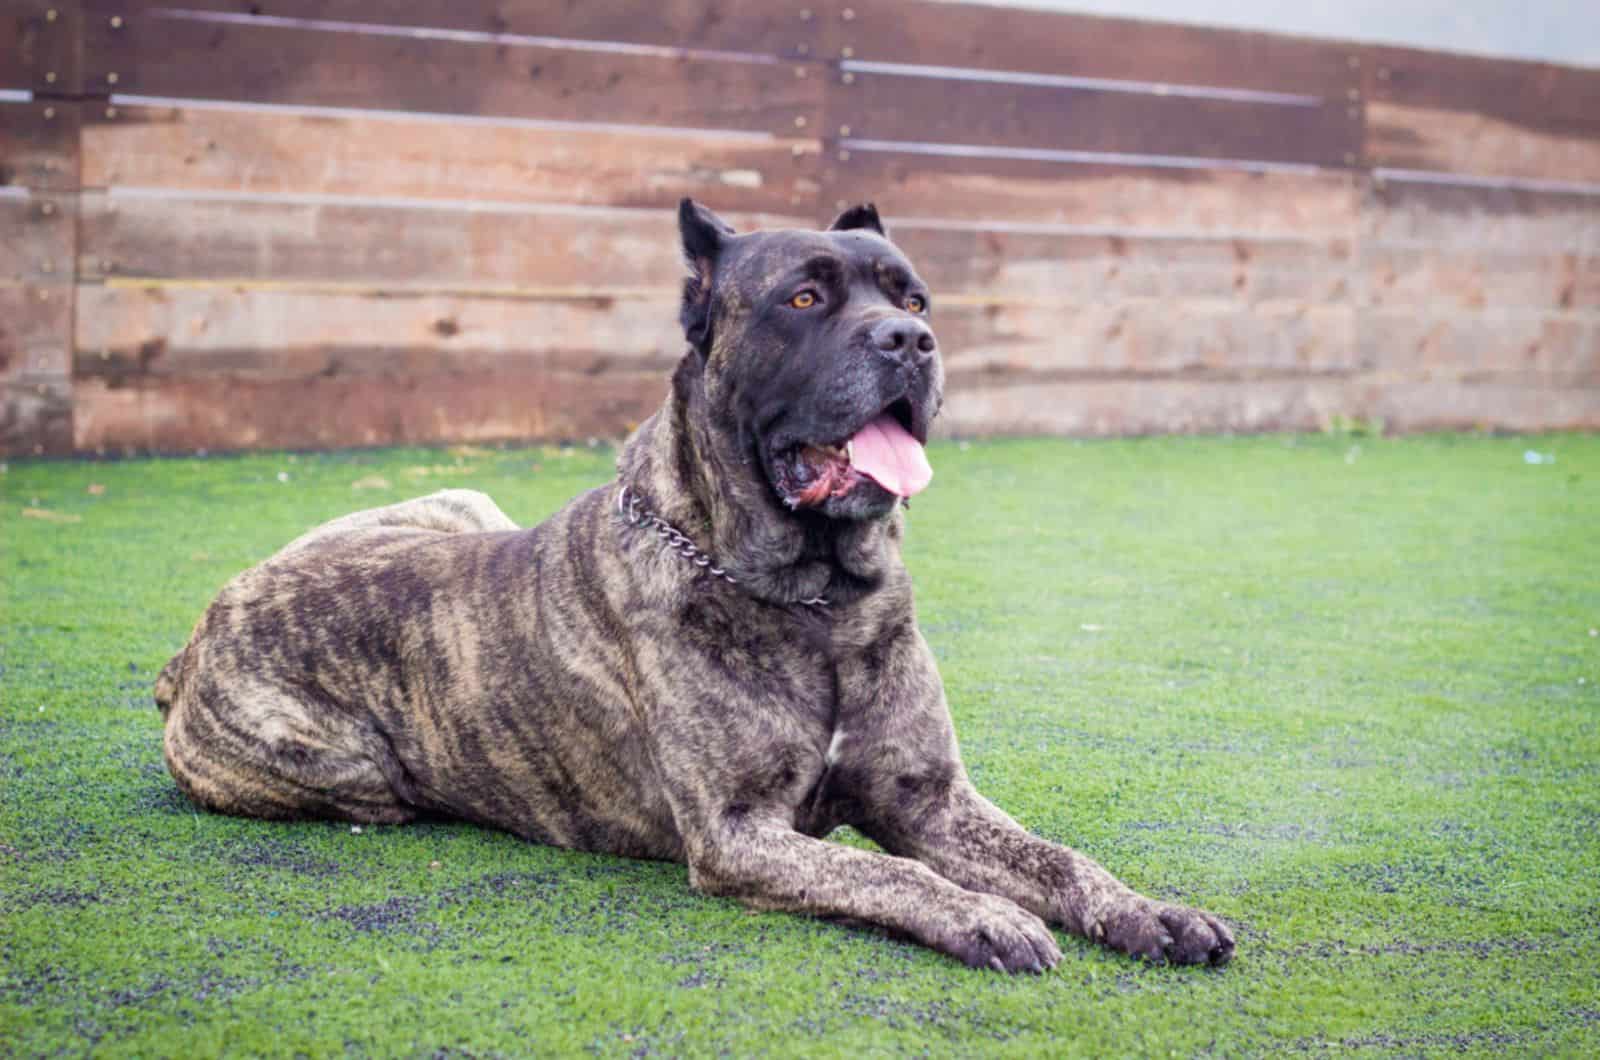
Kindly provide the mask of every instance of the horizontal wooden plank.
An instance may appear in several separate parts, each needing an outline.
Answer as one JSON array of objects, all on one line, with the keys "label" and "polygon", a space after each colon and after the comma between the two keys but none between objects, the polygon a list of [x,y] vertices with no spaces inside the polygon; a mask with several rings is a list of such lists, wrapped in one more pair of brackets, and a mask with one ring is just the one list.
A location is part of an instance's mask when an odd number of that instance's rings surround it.
[{"label": "horizontal wooden plank", "polygon": [[1452,309],[1519,308],[1557,311],[1600,310],[1600,251],[1584,254],[1573,252],[1542,253],[1486,247],[1469,250],[1410,246],[1394,247],[1375,242],[1362,249],[1365,279],[1363,304],[1381,307]]},{"label": "horizontal wooden plank", "polygon": [[1366,184],[1361,209],[1361,234],[1363,241],[1424,246],[1439,250],[1492,248],[1499,251],[1524,251],[1543,254],[1600,252],[1600,195],[1553,192],[1506,186],[1455,185],[1386,179],[1381,175]]},{"label": "horizontal wooden plank", "polygon": [[1323,429],[1335,416],[1379,421],[1393,431],[1501,429],[1519,431],[1590,430],[1600,428],[1600,387],[1569,387],[1530,382],[1497,381],[1488,383],[1309,378],[1261,382],[1163,380],[1063,382],[1012,380],[949,389],[945,410],[936,424],[938,434],[967,437],[1043,435],[1105,436],[1180,433],[1252,432]]},{"label": "horizontal wooden plank", "polygon": [[821,78],[797,77],[791,64],[555,48],[523,43],[488,44],[449,39],[325,32],[281,24],[208,23],[146,14],[128,15],[119,29],[97,16],[86,26],[86,84],[95,89],[109,86],[122,93],[239,101],[763,131],[791,134],[798,128],[815,128],[820,116]]},{"label": "horizontal wooden plank", "polygon": [[382,297],[333,292],[238,290],[226,288],[142,288],[114,285],[80,287],[76,339],[78,376],[110,378],[208,376],[273,379],[375,375],[417,376],[432,372],[491,373],[556,369],[595,374],[621,370],[669,374],[685,347],[675,298],[604,298],[542,301],[433,295]]},{"label": "horizontal wooden plank", "polygon": [[63,455],[71,452],[73,447],[73,384],[69,377],[57,376],[18,378],[0,381],[0,455],[16,456]]},{"label": "horizontal wooden plank", "polygon": [[1361,123],[1343,99],[1311,106],[1288,106],[1154,94],[1132,94],[1063,87],[958,81],[874,73],[854,73],[850,84],[831,86],[828,107],[830,132],[845,126],[853,138],[1013,148],[1084,151],[1226,160],[1252,160],[1338,167],[1353,164],[1361,147]]},{"label": "horizontal wooden plank", "polygon": [[[186,0],[181,6],[186,12],[215,13],[234,18],[303,19],[402,29],[446,30],[472,34],[548,37],[691,49],[779,55],[815,54],[815,48],[799,49],[800,44],[817,41],[819,20],[802,16],[801,8],[782,7],[755,0],[666,0],[648,5],[590,4],[553,4],[545,0],[496,0],[492,3],[463,3],[458,0],[414,0],[405,4],[375,3],[370,0]],[[174,6],[170,0],[91,0],[91,7],[101,12],[128,15]]]},{"label": "horizontal wooden plank", "polygon": [[1385,384],[1369,388],[1363,407],[1369,417],[1382,419],[1395,430],[1415,431],[1492,429],[1519,432],[1600,430],[1600,387],[1511,381],[1473,382],[1426,381]]},{"label": "horizontal wooden plank", "polygon": [[1355,366],[1354,311],[1347,305],[1297,305],[1245,306],[1235,303],[1186,299],[1104,300],[1071,306],[963,305],[938,309],[935,325],[951,382],[1022,375],[1058,380],[1100,377],[1134,378],[1176,374],[1238,379],[1349,371]]},{"label": "horizontal wooden plank", "polygon": [[969,300],[1064,303],[1131,298],[1218,298],[1242,301],[1286,300],[1316,303],[1341,299],[1349,293],[1351,245],[1345,240],[1305,243],[1254,238],[1162,237],[1132,231],[1102,234],[987,230],[957,230],[896,226],[890,221],[892,236],[933,291],[936,308],[944,295],[961,295]]},{"label": "horizontal wooden plank", "polygon": [[667,393],[667,379],[658,372],[584,372],[515,370],[500,372],[438,372],[405,376],[359,375],[289,379],[233,379],[223,376],[129,380],[85,379],[75,384],[74,435],[78,450],[176,451],[367,446],[450,442],[545,441],[621,436],[657,408]]},{"label": "horizontal wooden plank", "polygon": [[[684,274],[675,214],[669,210],[529,212],[512,209],[425,208],[416,206],[316,205],[290,202],[171,199],[84,193],[80,275],[312,281],[412,289],[455,288],[522,290],[555,287],[674,288]],[[783,224],[782,218],[734,214],[728,219],[739,227]]]},{"label": "horizontal wooden plank", "polygon": [[81,63],[80,6],[77,0],[8,0],[0,12],[0,89],[17,89],[56,94],[74,94],[81,91]]},{"label": "horizontal wooden plank", "polygon": [[539,127],[511,124],[462,123],[402,116],[335,116],[224,109],[119,106],[111,119],[95,107],[83,134],[83,183],[91,188],[114,185],[262,193],[316,193],[336,195],[675,207],[680,197],[693,196],[720,210],[808,210],[817,190],[817,150],[811,141]]},{"label": "horizontal wooden plank", "polygon": [[1046,435],[1103,436],[1179,433],[1253,432],[1318,429],[1333,416],[1352,411],[1351,386],[1343,379],[1309,378],[1266,381],[1132,380],[1081,380],[1019,379],[973,380],[947,388],[945,408],[935,426],[939,435],[969,437]]},{"label": "horizontal wooden plank", "polygon": [[0,284],[67,284],[71,282],[76,233],[74,223],[75,195],[50,192],[34,192],[25,197],[0,196]]},{"label": "horizontal wooden plank", "polygon": [[0,103],[0,184],[45,189],[70,190],[77,188],[77,152],[80,104],[41,99],[30,103]]},{"label": "horizontal wooden plank", "polygon": [[1594,106],[1600,95],[1600,69],[1577,67],[1398,47],[1368,46],[1368,97],[1378,102],[1427,109],[1480,115],[1493,121],[1566,139],[1600,139],[1600,110]]},{"label": "horizontal wooden plank", "polygon": [[1366,160],[1374,166],[1526,179],[1565,180],[1594,183],[1600,190],[1600,133],[1571,136],[1525,126],[1482,114],[1374,101],[1367,106]]},{"label": "horizontal wooden plank", "polygon": [[1255,172],[1106,165],[1086,165],[1026,160],[940,156],[882,151],[833,151],[826,158],[823,199],[830,219],[841,203],[874,200],[892,228],[901,217],[1093,226],[1220,233],[1273,233],[1304,238],[1351,238],[1358,199],[1356,178],[1346,173]]},{"label": "horizontal wooden plank", "polygon": [[0,285],[0,383],[26,376],[67,376],[71,370],[73,306],[70,288],[60,286]]},{"label": "horizontal wooden plank", "polygon": [[1340,97],[1358,81],[1359,69],[1350,64],[1357,50],[1346,43],[1124,18],[1112,18],[981,4],[929,3],[922,0],[875,0],[871,4],[842,0],[826,10],[831,55],[857,59],[1100,78],[1168,85],[1195,85]]},{"label": "horizontal wooden plank", "polygon": [[1600,387],[1600,314],[1461,312],[1398,308],[1363,312],[1358,340],[1359,358],[1364,366],[1409,380],[1476,383],[1515,380],[1554,386]]}]

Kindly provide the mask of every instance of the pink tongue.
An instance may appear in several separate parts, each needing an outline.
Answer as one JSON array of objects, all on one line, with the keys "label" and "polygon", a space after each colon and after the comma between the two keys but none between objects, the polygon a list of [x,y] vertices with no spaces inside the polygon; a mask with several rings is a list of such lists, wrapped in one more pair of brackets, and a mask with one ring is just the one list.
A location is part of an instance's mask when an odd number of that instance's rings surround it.
[{"label": "pink tongue", "polygon": [[933,473],[922,445],[891,415],[885,413],[872,420],[851,438],[852,466],[890,492],[902,497],[909,497],[923,490],[931,480]]}]

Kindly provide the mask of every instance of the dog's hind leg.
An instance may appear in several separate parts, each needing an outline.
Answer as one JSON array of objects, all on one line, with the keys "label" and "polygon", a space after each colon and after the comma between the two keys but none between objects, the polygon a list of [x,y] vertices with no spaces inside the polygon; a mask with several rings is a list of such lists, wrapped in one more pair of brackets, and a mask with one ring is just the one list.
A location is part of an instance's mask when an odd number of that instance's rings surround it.
[{"label": "dog's hind leg", "polygon": [[226,684],[201,678],[180,687],[169,701],[165,719],[164,750],[169,769],[184,792],[206,808],[227,814],[265,818],[325,817],[363,823],[403,823],[416,817],[411,781],[384,738],[371,727],[332,706],[315,701],[315,693],[304,693],[267,682],[236,676]]}]

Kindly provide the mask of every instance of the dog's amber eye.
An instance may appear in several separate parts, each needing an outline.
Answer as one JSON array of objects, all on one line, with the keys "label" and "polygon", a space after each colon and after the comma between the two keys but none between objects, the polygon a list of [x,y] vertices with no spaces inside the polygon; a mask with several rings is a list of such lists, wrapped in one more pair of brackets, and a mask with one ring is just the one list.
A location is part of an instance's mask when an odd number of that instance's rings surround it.
[{"label": "dog's amber eye", "polygon": [[806,309],[811,307],[816,304],[817,299],[815,294],[810,291],[802,291],[793,296],[790,300],[789,304],[793,307],[799,309]]},{"label": "dog's amber eye", "polygon": [[927,307],[926,302],[922,297],[915,295],[907,297],[906,304],[906,309],[913,313],[921,313],[925,311]]}]

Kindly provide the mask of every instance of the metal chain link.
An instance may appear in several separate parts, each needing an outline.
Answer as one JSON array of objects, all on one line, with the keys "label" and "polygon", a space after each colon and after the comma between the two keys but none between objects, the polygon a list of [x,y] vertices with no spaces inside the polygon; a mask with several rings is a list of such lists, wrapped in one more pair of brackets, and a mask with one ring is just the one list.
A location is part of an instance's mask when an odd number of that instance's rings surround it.
[{"label": "metal chain link", "polygon": [[[698,567],[732,585],[739,585],[738,581],[715,563],[711,556],[700,549],[686,535],[646,506],[641,495],[624,483],[619,483],[617,498],[617,509],[627,523],[633,526],[645,525],[654,530],[669,548]],[[825,607],[829,604],[825,597],[819,596],[800,601],[804,606]]]}]

